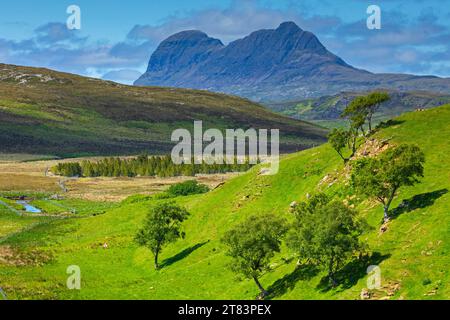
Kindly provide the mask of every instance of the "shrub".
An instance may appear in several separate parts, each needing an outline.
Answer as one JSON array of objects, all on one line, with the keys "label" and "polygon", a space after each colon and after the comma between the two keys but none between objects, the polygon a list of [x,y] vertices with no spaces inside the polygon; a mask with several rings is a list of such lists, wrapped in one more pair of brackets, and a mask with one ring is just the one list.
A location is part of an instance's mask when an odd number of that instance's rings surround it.
[{"label": "shrub", "polygon": [[201,184],[194,180],[190,180],[192,181],[188,181],[181,183],[173,185],[169,188],[168,193],[169,195],[178,196],[185,196],[190,195],[207,193],[210,190],[208,186]]}]

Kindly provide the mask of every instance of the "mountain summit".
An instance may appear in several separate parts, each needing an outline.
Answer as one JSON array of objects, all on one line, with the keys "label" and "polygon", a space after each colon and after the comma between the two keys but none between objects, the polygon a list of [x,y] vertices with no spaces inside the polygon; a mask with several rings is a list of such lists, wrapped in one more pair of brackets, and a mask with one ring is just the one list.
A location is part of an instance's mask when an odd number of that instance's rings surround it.
[{"label": "mountain summit", "polygon": [[328,50],[313,33],[303,30],[293,22],[284,22],[276,29],[255,31],[246,37],[232,42],[226,46],[220,40],[212,38],[200,31],[184,31],[176,34],[163,41],[152,55],[147,71],[134,83],[139,86],[164,86],[203,89],[234,94],[257,100],[283,100],[314,97],[333,94],[346,90],[367,90],[377,87],[386,87],[407,90],[416,90],[421,89],[441,92],[450,90],[450,80],[433,77],[418,77],[407,75],[374,74],[367,71],[354,68]]}]

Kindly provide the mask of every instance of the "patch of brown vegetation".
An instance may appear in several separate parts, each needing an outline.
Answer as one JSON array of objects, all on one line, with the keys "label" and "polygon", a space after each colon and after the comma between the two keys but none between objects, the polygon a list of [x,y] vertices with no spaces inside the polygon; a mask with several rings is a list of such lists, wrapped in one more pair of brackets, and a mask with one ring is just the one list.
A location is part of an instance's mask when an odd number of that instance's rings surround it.
[{"label": "patch of brown vegetation", "polygon": [[[191,177],[158,178],[152,177],[122,178],[110,178],[106,177],[96,178],[85,178],[68,180],[64,183],[69,192],[64,193],[58,184],[63,178],[48,174],[47,169],[61,162],[70,162],[74,159],[68,159],[64,160],[55,160],[28,162],[0,162],[0,191],[37,192],[61,193],[66,198],[75,198],[96,201],[121,201],[130,196],[136,194],[142,194],[149,195],[161,192],[167,189],[174,184],[195,179],[200,183],[208,185],[212,190],[238,174],[235,173],[206,175],[199,175],[195,178]],[[98,159],[90,157],[85,159],[94,160]],[[77,159],[78,162],[83,159]]]},{"label": "patch of brown vegetation", "polygon": [[50,256],[40,251],[34,250],[26,252],[17,250],[19,249],[8,246],[0,246],[0,264],[11,266],[41,266],[50,260]]}]

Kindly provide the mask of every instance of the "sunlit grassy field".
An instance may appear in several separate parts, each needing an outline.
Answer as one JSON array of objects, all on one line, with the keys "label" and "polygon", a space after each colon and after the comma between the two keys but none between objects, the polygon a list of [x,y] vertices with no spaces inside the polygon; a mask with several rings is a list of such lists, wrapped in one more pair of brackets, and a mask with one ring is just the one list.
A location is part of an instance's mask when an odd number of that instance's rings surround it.
[{"label": "sunlit grassy field", "polygon": [[[185,223],[186,238],[167,247],[162,254],[162,270],[154,271],[150,251],[134,244],[133,239],[150,207],[156,204],[156,200],[119,204],[106,208],[104,213],[94,216],[88,214],[76,219],[23,218],[0,209],[0,220],[9,226],[0,228],[0,249],[12,251],[24,261],[0,262],[0,285],[11,299],[254,299],[259,292],[252,281],[237,278],[228,268],[230,261],[220,240],[227,230],[250,215],[270,212],[290,218],[289,207],[291,202],[305,200],[308,194],[323,191],[354,206],[373,228],[362,236],[373,254],[369,263],[380,266],[382,273],[382,289],[373,292],[373,299],[448,299],[450,295],[450,276],[448,268],[450,264],[450,170],[450,142],[450,104],[430,111],[405,114],[375,134],[374,138],[380,140],[389,139],[389,144],[417,143],[426,153],[425,177],[419,185],[402,188],[392,207],[396,209],[403,200],[410,200],[411,205],[406,209],[398,211],[385,233],[379,233],[383,211],[377,203],[355,195],[347,180],[348,172],[338,155],[327,145],[283,157],[279,174],[272,176],[261,176],[257,167],[245,174],[232,179],[219,188],[204,195],[176,198],[177,202],[187,207],[192,216]],[[296,268],[295,254],[284,247],[282,251],[273,261],[273,270],[262,277],[261,282],[269,290],[271,299],[359,299],[361,290],[366,287],[366,265],[350,264],[340,272],[341,283],[337,288],[327,288],[324,272],[311,268]],[[67,268],[70,264],[81,267],[82,287],[79,291],[67,290]]]}]

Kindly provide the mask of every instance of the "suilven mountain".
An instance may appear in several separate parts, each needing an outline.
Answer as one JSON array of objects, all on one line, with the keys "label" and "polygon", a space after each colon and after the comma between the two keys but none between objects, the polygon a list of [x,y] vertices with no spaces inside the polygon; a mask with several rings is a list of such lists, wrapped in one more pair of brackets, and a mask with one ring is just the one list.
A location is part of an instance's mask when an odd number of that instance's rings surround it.
[{"label": "suilven mountain", "polygon": [[401,91],[424,90],[442,93],[450,92],[450,78],[441,78],[433,76],[418,76],[402,74],[376,74],[353,67],[326,49],[315,35],[300,28],[293,22],[284,22],[276,30],[259,30],[242,39],[237,40],[225,46],[220,40],[212,38],[200,31],[186,31],[178,33],[163,41],[151,57],[147,71],[134,84],[140,86],[162,86],[201,89],[238,95],[258,101],[281,101],[310,98],[336,94],[342,91],[363,91],[379,88],[395,89]]}]

